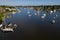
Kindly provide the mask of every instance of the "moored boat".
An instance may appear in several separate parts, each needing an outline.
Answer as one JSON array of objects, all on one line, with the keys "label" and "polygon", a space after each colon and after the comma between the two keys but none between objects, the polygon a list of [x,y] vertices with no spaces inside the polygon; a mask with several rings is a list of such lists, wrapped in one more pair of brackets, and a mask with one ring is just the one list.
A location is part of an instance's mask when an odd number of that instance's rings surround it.
[{"label": "moored boat", "polygon": [[12,24],[8,24],[10,25],[4,25],[6,26],[2,25],[0,28],[0,30],[3,32],[14,32],[17,26],[15,23],[12,27]]}]

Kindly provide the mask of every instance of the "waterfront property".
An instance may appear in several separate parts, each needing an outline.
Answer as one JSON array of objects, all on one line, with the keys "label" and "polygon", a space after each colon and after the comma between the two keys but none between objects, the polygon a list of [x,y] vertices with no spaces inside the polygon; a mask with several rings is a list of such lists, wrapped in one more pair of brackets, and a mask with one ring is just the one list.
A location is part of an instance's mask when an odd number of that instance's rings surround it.
[{"label": "waterfront property", "polygon": [[6,12],[4,11],[6,10],[2,7],[0,7],[0,13]]},{"label": "waterfront property", "polygon": [[16,8],[15,7],[5,6],[0,6],[0,25],[2,23],[2,19],[4,19],[4,16],[8,15],[10,12],[17,12]]}]

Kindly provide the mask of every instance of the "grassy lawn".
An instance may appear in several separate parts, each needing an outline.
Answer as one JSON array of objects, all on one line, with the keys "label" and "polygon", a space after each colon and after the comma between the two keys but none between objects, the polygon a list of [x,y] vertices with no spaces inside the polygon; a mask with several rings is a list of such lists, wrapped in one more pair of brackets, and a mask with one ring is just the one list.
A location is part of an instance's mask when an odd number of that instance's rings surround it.
[{"label": "grassy lawn", "polygon": [[0,25],[2,22],[2,17],[4,17],[3,14],[0,14]]}]

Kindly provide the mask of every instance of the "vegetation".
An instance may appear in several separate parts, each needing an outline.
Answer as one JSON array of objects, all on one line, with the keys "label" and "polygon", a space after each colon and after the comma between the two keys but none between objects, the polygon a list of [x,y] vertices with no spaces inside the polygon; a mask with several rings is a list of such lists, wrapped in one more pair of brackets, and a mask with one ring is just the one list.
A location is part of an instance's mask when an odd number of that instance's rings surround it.
[{"label": "vegetation", "polygon": [[[4,16],[11,12],[14,12],[12,11],[16,12],[18,10],[12,10],[10,11],[9,9],[17,9],[15,7],[11,6],[0,6],[1,10],[0,8],[0,25],[2,22],[2,18],[3,20]],[[10,8],[8,9],[7,9],[5,8]],[[4,10],[6,11],[3,11]],[[2,11],[2,12],[1,13],[1,11]]]},{"label": "vegetation", "polygon": [[1,25],[2,21],[3,14],[0,14],[0,23]]},{"label": "vegetation", "polygon": [[0,6],[0,7],[7,8],[16,8],[13,6]]},{"label": "vegetation", "polygon": [[[9,10],[10,9],[17,9],[15,8],[17,7],[21,8],[19,7],[27,7],[25,8],[29,7],[27,8],[32,7],[34,7],[32,8],[38,11],[39,10],[49,11],[52,10],[52,11],[55,10],[59,10],[60,9],[60,5],[55,5],[51,6],[49,5],[47,6],[19,6],[13,7],[15,6],[0,6],[0,7],[4,8],[2,9],[6,11],[4,12],[0,12],[0,22],[1,24],[2,19],[4,16],[4,14],[6,14],[10,12],[13,12],[13,11],[16,12],[18,10],[13,10],[9,11]],[[9,9],[7,9],[5,8],[9,8]]]},{"label": "vegetation", "polygon": [[60,5],[42,5],[40,6],[15,6],[19,8],[23,7],[27,7],[25,8],[29,7],[27,8],[31,7],[35,8],[34,9],[38,11],[39,10],[41,10],[48,11],[53,10],[51,11],[60,9]]},{"label": "vegetation", "polygon": [[34,9],[36,10],[40,9],[41,10],[48,11],[53,10],[51,11],[60,9],[60,5],[55,5],[53,6],[35,6]]}]

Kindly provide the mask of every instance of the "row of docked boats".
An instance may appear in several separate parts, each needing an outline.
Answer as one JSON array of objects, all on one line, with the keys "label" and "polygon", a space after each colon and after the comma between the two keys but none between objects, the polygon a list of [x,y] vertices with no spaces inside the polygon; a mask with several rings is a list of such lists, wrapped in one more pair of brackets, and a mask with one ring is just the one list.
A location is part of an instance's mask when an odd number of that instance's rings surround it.
[{"label": "row of docked boats", "polygon": [[11,23],[7,25],[0,24],[0,31],[5,32],[14,32],[17,26],[18,25],[14,24]]}]

